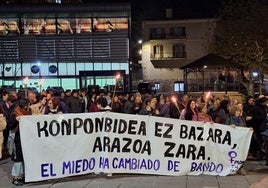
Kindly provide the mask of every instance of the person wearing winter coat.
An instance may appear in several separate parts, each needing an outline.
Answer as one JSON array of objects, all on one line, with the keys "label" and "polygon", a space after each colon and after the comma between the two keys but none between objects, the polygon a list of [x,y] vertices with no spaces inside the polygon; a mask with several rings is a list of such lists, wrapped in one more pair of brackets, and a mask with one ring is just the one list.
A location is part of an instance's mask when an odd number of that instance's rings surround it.
[{"label": "person wearing winter coat", "polygon": [[2,152],[4,139],[3,130],[7,129],[6,128],[6,123],[7,125],[6,120],[6,119],[3,113],[4,112],[0,112],[0,160],[2,157]]},{"label": "person wearing winter coat", "polygon": [[23,185],[24,181],[24,171],[23,156],[21,142],[19,128],[19,119],[24,115],[31,115],[32,113],[30,107],[30,101],[27,99],[22,99],[18,100],[18,104],[11,113],[10,119],[8,121],[8,125],[7,125],[9,130],[14,130],[15,132],[15,136],[14,140],[15,146],[15,150],[12,155],[12,159],[14,162],[12,168],[11,174],[13,177],[12,184],[17,185],[15,186]]},{"label": "person wearing winter coat", "polygon": [[73,89],[72,94],[69,98],[66,99],[66,104],[65,102],[67,109],[68,113],[82,113],[83,106],[82,104],[83,100],[79,97],[79,93],[78,90],[74,90]]},{"label": "person wearing winter coat", "polygon": [[266,116],[264,120],[262,122],[260,128],[261,135],[264,143],[265,149],[264,147],[265,151],[265,165],[268,166],[268,99],[267,96],[263,102],[265,106]]},{"label": "person wearing winter coat", "polygon": [[[238,127],[246,127],[246,122],[243,116],[242,117],[242,112],[240,107],[236,105],[234,105],[229,108],[229,117],[228,115],[225,121],[225,124],[228,125],[229,125],[233,128]],[[246,175],[247,172],[243,165],[238,169],[237,173],[241,175]],[[253,130],[252,127],[251,129]]]},{"label": "person wearing winter coat", "polygon": [[106,98],[104,97],[100,97],[96,100],[97,106],[100,112],[109,111],[111,111],[112,110],[110,106],[109,106]]},{"label": "person wearing winter coat", "polygon": [[262,130],[261,134],[264,142],[265,150],[265,165],[268,166],[268,114],[265,120],[264,120],[261,126],[261,132]]},{"label": "person wearing winter coat", "polygon": [[57,97],[53,97],[49,100],[48,100],[46,108],[44,114],[61,114],[68,113],[66,106],[64,102],[60,102],[59,98]]},{"label": "person wearing winter coat", "polygon": [[135,100],[134,96],[131,94],[129,94],[127,99],[124,105],[124,113],[129,114],[135,114],[135,104],[134,100]]}]

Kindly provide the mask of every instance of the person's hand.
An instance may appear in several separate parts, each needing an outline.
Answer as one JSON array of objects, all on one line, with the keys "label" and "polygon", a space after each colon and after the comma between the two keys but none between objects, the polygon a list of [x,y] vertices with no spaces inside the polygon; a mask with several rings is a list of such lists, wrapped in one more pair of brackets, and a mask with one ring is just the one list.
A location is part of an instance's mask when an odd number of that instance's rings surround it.
[{"label": "person's hand", "polygon": [[237,126],[234,124],[229,125],[233,128],[235,128]]},{"label": "person's hand", "polygon": [[20,120],[21,116],[17,116],[16,119],[18,122]]},{"label": "person's hand", "polygon": [[1,121],[5,121],[5,116],[2,114],[0,114],[0,119]]},{"label": "person's hand", "polygon": [[248,121],[252,119],[252,117],[250,116],[246,116],[246,121]]}]

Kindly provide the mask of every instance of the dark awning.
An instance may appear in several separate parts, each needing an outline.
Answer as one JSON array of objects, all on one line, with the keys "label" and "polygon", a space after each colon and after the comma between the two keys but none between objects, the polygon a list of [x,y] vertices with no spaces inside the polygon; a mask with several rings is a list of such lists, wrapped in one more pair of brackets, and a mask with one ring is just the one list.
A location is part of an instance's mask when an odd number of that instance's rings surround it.
[{"label": "dark awning", "polygon": [[155,68],[179,68],[187,64],[187,60],[185,59],[159,59],[155,60],[151,60],[151,62]]},{"label": "dark awning", "polygon": [[230,67],[237,68],[241,67],[241,65],[230,60],[225,59],[217,55],[211,53],[198,59],[186,65],[181,67],[180,69],[188,69],[186,68],[193,69],[201,69],[205,67],[203,66],[212,67],[227,67],[232,68]]}]

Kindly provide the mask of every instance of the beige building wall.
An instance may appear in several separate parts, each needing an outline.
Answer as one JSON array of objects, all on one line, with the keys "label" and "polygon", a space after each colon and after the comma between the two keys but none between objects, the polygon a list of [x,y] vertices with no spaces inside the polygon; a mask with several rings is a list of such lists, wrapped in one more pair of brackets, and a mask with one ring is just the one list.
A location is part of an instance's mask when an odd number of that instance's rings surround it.
[{"label": "beige building wall", "polygon": [[[216,25],[217,19],[191,19],[187,20],[175,20],[153,21],[144,21],[142,24],[143,39],[142,50],[142,60],[138,63],[141,63],[143,71],[143,82],[151,82],[152,84],[156,82],[160,83],[160,88],[159,92],[169,92],[173,90],[173,83],[177,81],[183,81],[183,71],[179,68],[183,66],[194,61],[199,58],[203,57],[209,53],[209,44],[213,39],[214,32]],[[173,44],[180,44],[185,46],[185,52],[186,56],[181,58],[173,58]],[[170,27],[185,27],[185,37],[175,37],[170,35]],[[164,28],[165,34],[162,38],[152,39],[150,37],[151,33],[151,28]],[[155,68],[151,60],[156,58],[161,61],[161,68]],[[154,46],[162,46],[162,51],[160,55],[158,54],[154,55]],[[172,66],[173,62],[175,66]]]}]

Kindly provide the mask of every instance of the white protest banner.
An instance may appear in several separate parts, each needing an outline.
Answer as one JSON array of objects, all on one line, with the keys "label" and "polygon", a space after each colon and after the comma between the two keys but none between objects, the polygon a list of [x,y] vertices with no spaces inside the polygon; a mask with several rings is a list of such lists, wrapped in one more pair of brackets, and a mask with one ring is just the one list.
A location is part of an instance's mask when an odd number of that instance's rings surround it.
[{"label": "white protest banner", "polygon": [[111,173],[134,173],[147,174],[170,175],[176,176],[185,175],[199,175],[201,174],[225,176],[236,172],[246,160],[252,133],[251,129],[239,127],[233,128],[227,125],[206,123],[193,121],[188,121],[150,116],[133,115],[108,112],[99,112],[97,113],[23,116],[20,120],[20,130],[22,147],[25,165],[25,178],[27,182],[32,181],[39,181],[98,172]]}]

